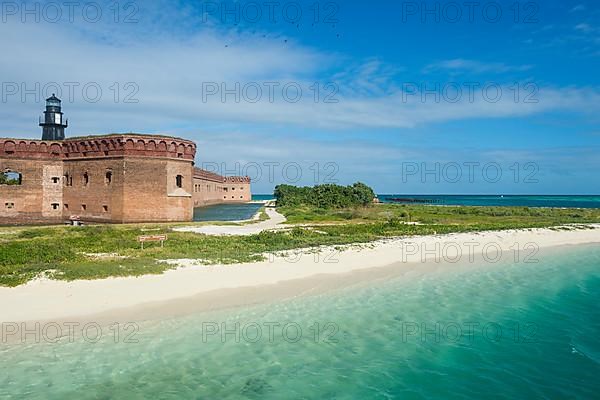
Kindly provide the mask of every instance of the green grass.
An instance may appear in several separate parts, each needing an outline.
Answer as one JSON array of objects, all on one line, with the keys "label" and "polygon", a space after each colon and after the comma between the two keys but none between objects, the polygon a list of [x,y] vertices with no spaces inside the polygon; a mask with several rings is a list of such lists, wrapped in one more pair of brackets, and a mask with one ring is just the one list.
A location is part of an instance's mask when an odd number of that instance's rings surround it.
[{"label": "green grass", "polygon": [[[318,226],[318,231],[309,227],[297,227],[284,232],[264,232],[256,235],[221,237],[171,231],[172,227],[180,224],[101,225],[78,227],[60,226],[52,227],[0,228],[0,285],[17,286],[43,274],[54,279],[67,280],[104,278],[114,276],[135,276],[161,273],[173,266],[157,260],[180,258],[200,259],[205,263],[229,263],[261,261],[264,253],[328,245],[340,245],[367,242],[388,237],[518,228],[555,227],[566,224],[600,223],[600,209],[552,209],[505,207],[457,207],[380,205],[371,207],[345,210],[323,210],[312,208],[280,208],[290,222]],[[154,243],[147,244],[142,251],[136,237],[140,235],[168,233],[169,238],[164,247]],[[93,256],[101,253],[113,254],[105,257]],[[403,223],[406,221],[419,222],[417,225]]]},{"label": "green grass", "polygon": [[385,221],[414,222],[425,224],[476,225],[480,224],[489,225],[497,225],[499,229],[504,229],[511,224],[521,226],[529,224],[533,227],[538,226],[550,226],[571,223],[581,223],[600,222],[600,209],[566,209],[515,207],[473,207],[451,206],[403,205],[384,204],[370,207],[338,210],[332,209],[320,209],[312,207],[283,207],[278,209],[288,218],[289,223],[330,223],[334,222],[349,223],[368,223]]}]

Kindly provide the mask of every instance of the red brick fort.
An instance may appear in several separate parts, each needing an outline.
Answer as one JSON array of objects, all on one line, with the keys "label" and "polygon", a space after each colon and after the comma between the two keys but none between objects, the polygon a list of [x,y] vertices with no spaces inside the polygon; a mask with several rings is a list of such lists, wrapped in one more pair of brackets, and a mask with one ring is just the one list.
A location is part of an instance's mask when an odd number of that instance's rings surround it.
[{"label": "red brick fort", "polygon": [[196,148],[195,142],[170,136],[135,134],[114,134],[98,136],[64,138],[64,129],[68,124],[62,120],[60,100],[53,96],[47,100],[44,121],[39,123],[43,128],[43,140],[0,138],[0,189],[0,224],[61,222],[78,215],[83,221],[118,223],[147,222],[192,221],[194,208],[213,204],[251,201],[250,177],[226,177],[194,167]]}]

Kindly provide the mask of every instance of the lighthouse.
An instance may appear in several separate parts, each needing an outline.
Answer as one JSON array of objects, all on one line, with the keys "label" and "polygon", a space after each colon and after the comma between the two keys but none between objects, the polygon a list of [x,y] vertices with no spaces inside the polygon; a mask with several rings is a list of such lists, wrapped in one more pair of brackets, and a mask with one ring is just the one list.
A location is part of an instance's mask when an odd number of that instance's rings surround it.
[{"label": "lighthouse", "polygon": [[46,110],[43,117],[40,117],[40,122],[39,124],[42,128],[42,140],[65,140],[65,135],[64,131],[68,124],[68,120],[64,120],[63,114],[61,111],[61,100],[56,97],[54,93],[50,98],[46,99]]}]

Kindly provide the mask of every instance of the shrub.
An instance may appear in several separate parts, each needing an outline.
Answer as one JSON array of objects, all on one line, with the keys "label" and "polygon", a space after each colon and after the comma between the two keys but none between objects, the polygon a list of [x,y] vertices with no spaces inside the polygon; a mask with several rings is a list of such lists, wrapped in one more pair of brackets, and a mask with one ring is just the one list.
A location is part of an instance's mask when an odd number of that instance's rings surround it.
[{"label": "shrub", "polygon": [[274,194],[277,200],[277,206],[297,206],[304,205],[313,206],[324,209],[337,208],[346,208],[358,206],[366,206],[372,203],[375,196],[374,191],[368,186],[359,182],[349,186],[343,186],[332,184],[325,184],[312,187],[298,187],[290,185],[278,185],[275,189]]}]

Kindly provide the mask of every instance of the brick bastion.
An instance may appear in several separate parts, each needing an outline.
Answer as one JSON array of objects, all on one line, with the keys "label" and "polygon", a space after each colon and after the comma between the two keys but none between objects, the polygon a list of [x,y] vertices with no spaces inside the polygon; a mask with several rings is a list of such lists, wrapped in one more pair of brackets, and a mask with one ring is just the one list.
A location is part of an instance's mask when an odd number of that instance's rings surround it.
[{"label": "brick bastion", "polygon": [[4,182],[0,181],[0,224],[61,222],[77,215],[84,221],[119,223],[148,222],[192,221],[194,207],[231,202],[246,202],[251,200],[250,179],[246,177],[225,177],[193,167],[197,147],[193,141],[167,136],[135,134],[112,134],[100,136],[78,137],[55,141],[0,138],[0,173],[5,175]]}]

